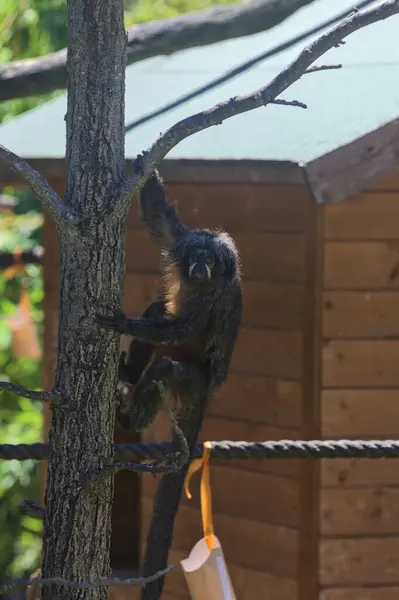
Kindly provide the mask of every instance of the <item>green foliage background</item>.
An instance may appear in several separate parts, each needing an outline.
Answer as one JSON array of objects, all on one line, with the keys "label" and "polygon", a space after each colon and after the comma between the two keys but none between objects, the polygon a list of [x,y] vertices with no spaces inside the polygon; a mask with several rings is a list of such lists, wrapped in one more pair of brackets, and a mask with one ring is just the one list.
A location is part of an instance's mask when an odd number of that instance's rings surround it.
[{"label": "green foliage background", "polygon": [[[30,516],[22,515],[19,508],[24,498],[39,502],[39,464],[35,461],[0,461],[0,580],[10,576],[27,575],[37,563],[40,550],[40,522]],[[41,383],[40,362],[26,359],[15,359],[11,353],[11,332],[6,320],[14,311],[19,299],[22,276],[26,280],[35,323],[41,339],[43,315],[42,307],[43,287],[40,267],[36,265],[27,265],[26,274],[9,281],[0,273],[0,380],[10,381],[32,389],[39,388]],[[7,391],[0,393],[0,443],[32,443],[41,439],[42,429],[42,407],[39,403],[19,397]],[[42,223],[42,215],[36,211],[31,210],[24,214],[15,216],[10,225],[7,215],[0,213],[0,251],[12,251],[18,246],[26,248],[32,247],[37,242],[35,238]]]},{"label": "green foliage background", "polygon": [[[39,502],[39,466],[37,462],[0,461],[0,580],[13,576],[29,576],[38,565],[40,553],[40,524],[36,519],[20,514],[19,506],[24,498]],[[66,0],[0,0],[0,63],[46,55],[67,46],[67,9]],[[19,298],[20,283],[19,278],[8,283],[0,270],[0,380],[7,380],[32,389],[41,387],[41,362],[29,360],[15,360],[11,354],[11,332],[4,319],[14,311]],[[42,406],[29,400],[20,398],[8,392],[3,392],[0,396],[0,443],[32,443],[41,439],[42,431]],[[12,251],[18,246],[29,248],[40,242],[40,230],[42,222],[38,203],[29,191],[17,192],[11,188],[2,192],[18,196],[17,217],[11,227],[5,225],[5,215],[0,214],[0,251]],[[125,26],[130,27],[137,23],[168,18],[183,13],[203,9],[215,4],[231,4],[232,0],[125,0]],[[30,297],[34,310],[34,316],[41,338],[43,317],[42,304],[43,292],[41,270],[39,266],[29,265],[27,269]],[[0,123],[5,121],[48,100],[62,92],[55,92],[39,97],[11,100],[0,104]]]}]

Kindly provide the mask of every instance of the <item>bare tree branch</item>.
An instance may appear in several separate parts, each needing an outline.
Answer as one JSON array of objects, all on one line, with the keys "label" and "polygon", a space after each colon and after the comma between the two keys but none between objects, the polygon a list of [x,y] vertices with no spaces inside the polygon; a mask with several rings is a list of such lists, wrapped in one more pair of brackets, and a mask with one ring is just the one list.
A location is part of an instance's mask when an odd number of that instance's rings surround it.
[{"label": "bare tree branch", "polygon": [[304,73],[304,74],[308,74],[322,71],[331,70],[337,70],[342,68],[342,64],[337,64],[333,65],[327,65],[313,66],[307,69]]},{"label": "bare tree branch", "polygon": [[[309,69],[314,62],[332,48],[341,44],[343,39],[352,33],[375,22],[382,20],[399,13],[399,0],[387,0],[382,4],[353,13],[303,49],[297,58],[265,86],[245,96],[233,97],[226,101],[218,104],[209,109],[190,116],[178,122],[158,137],[151,147],[136,159],[133,176],[122,184],[119,197],[114,205],[115,214],[128,212],[133,197],[137,193],[153,170],[168,153],[183,140],[192,135],[215,125],[220,125],[227,119],[266,105],[272,102],[285,90],[307,73],[327,69],[326,65]],[[337,65],[327,68],[339,68]]]},{"label": "bare tree branch", "polygon": [[[128,30],[128,65],[159,55],[169,55],[179,51],[258,33],[270,29],[283,21],[302,7],[311,4],[314,0],[246,0],[233,6],[218,6],[168,19],[136,25]],[[0,67],[0,101],[16,98],[42,94],[66,87],[67,76],[66,69],[66,48],[47,56],[12,62]]]},{"label": "bare tree branch", "polygon": [[272,102],[272,103],[277,105],[290,106],[297,107],[305,109],[307,109],[307,105],[304,103],[300,102],[296,100],[290,101],[282,99],[277,99]]},{"label": "bare tree branch", "polygon": [[42,204],[56,223],[60,225],[67,223],[72,226],[79,223],[79,219],[49,184],[45,181],[41,175],[22,159],[4,146],[0,145],[0,159],[9,165],[10,169],[15,173],[19,174],[24,181],[31,187],[37,198]]}]

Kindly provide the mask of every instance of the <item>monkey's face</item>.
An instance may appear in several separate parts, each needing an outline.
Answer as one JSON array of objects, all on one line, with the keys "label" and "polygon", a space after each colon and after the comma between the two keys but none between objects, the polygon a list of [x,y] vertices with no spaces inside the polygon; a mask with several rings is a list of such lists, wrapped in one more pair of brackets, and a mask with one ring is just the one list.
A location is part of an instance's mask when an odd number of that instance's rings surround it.
[{"label": "monkey's face", "polygon": [[209,250],[205,249],[195,249],[189,253],[187,260],[188,274],[188,279],[193,282],[205,283],[212,280],[212,275],[215,264],[215,258]]},{"label": "monkey's face", "polygon": [[193,284],[205,284],[211,282],[213,277],[213,272],[215,265],[215,257],[209,249],[200,247],[195,247],[191,248],[187,248],[182,263],[183,275],[185,279]]},{"label": "monkey's face", "polygon": [[[205,230],[190,230],[179,242],[173,250],[171,258],[173,262],[179,266],[182,277],[187,284],[197,286],[211,285],[221,279],[229,279],[236,274],[236,260],[234,243],[226,234],[222,234]],[[230,240],[234,247],[230,247]]]}]

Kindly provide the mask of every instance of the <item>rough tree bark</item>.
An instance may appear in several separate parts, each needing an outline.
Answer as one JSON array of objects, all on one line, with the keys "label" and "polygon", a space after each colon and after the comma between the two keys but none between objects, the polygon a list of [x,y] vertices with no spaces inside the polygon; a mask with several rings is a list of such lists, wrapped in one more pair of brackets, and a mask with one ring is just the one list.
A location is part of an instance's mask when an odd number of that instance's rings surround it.
[{"label": "rough tree bark", "polygon": [[[62,397],[58,405],[54,406],[50,435],[50,458],[48,471],[42,569],[43,577],[63,576],[68,579],[89,581],[110,574],[109,556],[113,486],[111,477],[100,478],[79,494],[75,493],[88,474],[112,460],[113,450],[115,388],[120,338],[116,333],[100,330],[93,317],[104,307],[117,307],[121,305],[124,273],[124,225],[121,219],[106,220],[104,216],[108,205],[124,176],[124,80],[126,37],[123,19],[123,2],[119,0],[70,0],[68,6],[69,39],[68,54],[68,93],[65,203],[82,219],[82,225],[74,227],[59,227],[61,267],[61,287],[58,360],[55,385]],[[80,599],[106,600],[108,588],[73,590],[53,584],[43,588],[43,600]]]},{"label": "rough tree bark", "polygon": [[[53,401],[53,405],[45,515],[42,570],[43,576],[90,582],[109,574],[110,521],[112,497],[112,480],[109,469],[102,477],[93,478],[113,460],[114,406],[116,387],[119,335],[109,330],[103,330],[95,323],[95,315],[121,308],[124,270],[124,242],[126,218],[133,198],[153,170],[172,148],[185,138],[234,116],[269,104],[302,76],[337,66],[310,67],[319,58],[353,32],[372,23],[399,13],[399,0],[390,0],[351,15],[304,49],[294,61],[265,86],[245,96],[232,98],[213,107],[184,119],[162,134],[140,158],[141,171],[136,170],[130,179],[124,179],[124,80],[126,40],[123,24],[123,0],[69,0],[69,74],[67,128],[67,176],[65,199],[60,198],[28,163],[0,145],[0,157],[31,186],[37,197],[57,224],[61,248],[61,295],[58,362],[54,390],[40,392],[27,390],[8,382],[0,382],[0,389],[9,389],[24,397]],[[44,600],[106,600],[107,587],[77,589],[53,583],[44,587],[42,593]],[[147,566],[157,572],[152,575],[162,576],[168,548],[158,554],[154,549],[162,522],[174,524],[171,512],[159,521],[156,512],[147,542],[154,547],[147,550]],[[157,598],[162,586],[161,582],[150,588],[146,597]],[[157,498],[158,507],[163,507],[162,485]],[[126,463],[120,463],[118,468],[126,468]]]}]

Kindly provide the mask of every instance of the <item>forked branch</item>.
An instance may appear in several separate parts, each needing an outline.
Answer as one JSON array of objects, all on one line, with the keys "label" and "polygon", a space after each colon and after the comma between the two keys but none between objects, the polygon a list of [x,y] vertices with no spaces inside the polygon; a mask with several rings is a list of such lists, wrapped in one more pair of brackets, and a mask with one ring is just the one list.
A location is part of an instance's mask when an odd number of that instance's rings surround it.
[{"label": "forked branch", "polygon": [[224,120],[269,104],[288,88],[305,74],[321,70],[326,70],[326,66],[309,68],[314,62],[332,48],[338,46],[344,38],[358,30],[373,23],[387,18],[399,13],[399,0],[386,0],[382,4],[353,13],[303,49],[297,58],[265,86],[245,96],[234,97],[209,109],[190,116],[180,121],[164,132],[140,158],[140,169],[135,169],[134,175],[122,185],[119,199],[115,206],[116,210],[127,211],[135,194],[139,190],[153,170],[168,153],[183,140],[192,135],[210,127],[222,124]]},{"label": "forked branch", "polygon": [[72,226],[78,223],[79,219],[49,184],[45,181],[41,175],[22,159],[4,146],[0,145],[0,160],[6,163],[14,173],[19,174],[24,181],[31,187],[37,198],[48,212],[57,225],[68,225]]}]

